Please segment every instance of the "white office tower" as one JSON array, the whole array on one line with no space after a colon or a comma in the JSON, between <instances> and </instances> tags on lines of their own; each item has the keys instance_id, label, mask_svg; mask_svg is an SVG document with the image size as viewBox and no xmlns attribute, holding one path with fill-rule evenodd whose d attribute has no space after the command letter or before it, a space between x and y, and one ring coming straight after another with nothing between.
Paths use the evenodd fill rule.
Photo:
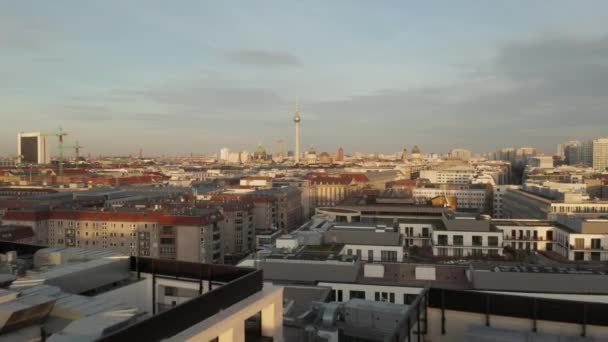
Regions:
<instances>
[{"instance_id":1,"label":"white office tower","mask_svg":"<svg viewBox=\"0 0 608 342\"><path fill-rule=\"evenodd\" d=\"M219 159L225 161L229 159L229 156L230 152L229 148L225 147L220 150L220 155Z\"/></svg>"},{"instance_id":2,"label":"white office tower","mask_svg":"<svg viewBox=\"0 0 608 342\"><path fill-rule=\"evenodd\" d=\"M47 141L46 136L39 132L27 133L22 132L18 134L18 142L17 140L18 149L17 153L21 162L27 164L50 164L51 160L50 151Z\"/></svg>"},{"instance_id":3,"label":"white office tower","mask_svg":"<svg viewBox=\"0 0 608 342\"><path fill-rule=\"evenodd\" d=\"M604 172L608 166L608 138L601 138L593 141L593 169Z\"/></svg>"}]
</instances>

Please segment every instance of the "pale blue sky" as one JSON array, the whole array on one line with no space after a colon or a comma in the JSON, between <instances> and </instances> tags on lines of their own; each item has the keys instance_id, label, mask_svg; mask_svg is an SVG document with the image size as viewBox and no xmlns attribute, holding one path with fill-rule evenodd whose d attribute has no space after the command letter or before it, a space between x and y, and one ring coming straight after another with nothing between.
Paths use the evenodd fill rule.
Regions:
<instances>
[{"instance_id":1,"label":"pale blue sky","mask_svg":"<svg viewBox=\"0 0 608 342\"><path fill-rule=\"evenodd\" d=\"M343 145L347 151L390 152L418 143L426 151L444 152L455 146L482 152L508 145L534 145L549 152L562 140L608 135L608 100L604 99L608 83L608 1L418 1L218 1L61 1L0 0L0 154L15 154L17 131L53 131L60 125L93 154L129 154L143 147L145 154L217 152L222 146L252 150L259 141L271 149L279 137L292 143L292 113L295 96L301 98L303 146L332 151Z\"/></svg>"}]
</instances>

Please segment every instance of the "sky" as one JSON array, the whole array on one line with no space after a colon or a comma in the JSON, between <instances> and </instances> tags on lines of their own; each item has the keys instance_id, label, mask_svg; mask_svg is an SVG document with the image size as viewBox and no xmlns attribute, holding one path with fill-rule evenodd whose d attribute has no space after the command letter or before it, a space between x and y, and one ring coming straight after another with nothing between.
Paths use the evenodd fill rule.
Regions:
<instances>
[{"instance_id":1,"label":"sky","mask_svg":"<svg viewBox=\"0 0 608 342\"><path fill-rule=\"evenodd\" d=\"M259 142L272 152L276 139L284 139L292 150L294 102L299 98L301 110L302 147L334 152L342 145L347 152L394 152L418 144L424 152L446 152L452 148L466 148L480 153L506 146L534 146L551 154L559 142L574 139L589 139L608 135L608 8L608 1L524 0L496 1L472 0L447 1L289 0L226 1L190 0L171 1L153 0L55 1L0 0L0 155L16 155L16 133L23 131L55 132L60 126L69 133L68 145L79 140L85 154L137 154L141 147L145 155L216 153L223 147L253 151Z\"/></svg>"}]
</instances>

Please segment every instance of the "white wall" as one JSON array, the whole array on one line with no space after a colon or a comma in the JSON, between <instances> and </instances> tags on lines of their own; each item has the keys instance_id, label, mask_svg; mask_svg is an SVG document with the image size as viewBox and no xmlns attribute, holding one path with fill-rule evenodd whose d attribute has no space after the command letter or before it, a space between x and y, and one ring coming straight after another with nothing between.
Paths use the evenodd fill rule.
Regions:
<instances>
[{"instance_id":1,"label":"white wall","mask_svg":"<svg viewBox=\"0 0 608 342\"><path fill-rule=\"evenodd\" d=\"M357 250L361 250L361 260L368 261L368 251L372 251L373 253L374 262L381 261L381 251L395 251L397 255L397 261L403 261L403 246L382 246L366 245L362 245L346 244L342 250L340 254L343 255L347 255L350 248L352 251L352 255L357 255Z\"/></svg>"},{"instance_id":2,"label":"white wall","mask_svg":"<svg viewBox=\"0 0 608 342\"><path fill-rule=\"evenodd\" d=\"M375 297L375 292L385 292L394 294L395 304L404 304L404 294L413 295L418 295L422 290L422 288L414 287L391 286L369 285L361 284L339 283L321 282L317 285L329 287L336 291L342 291L342 302L350 301L350 291L364 291L366 295L366 300L374 301Z\"/></svg>"}]
</instances>

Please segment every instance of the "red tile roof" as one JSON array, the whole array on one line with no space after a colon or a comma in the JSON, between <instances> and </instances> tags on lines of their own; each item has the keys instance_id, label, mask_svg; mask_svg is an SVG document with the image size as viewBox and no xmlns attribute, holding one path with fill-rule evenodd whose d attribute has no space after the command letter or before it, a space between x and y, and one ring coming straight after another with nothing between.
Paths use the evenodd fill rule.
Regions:
<instances>
[{"instance_id":1,"label":"red tile roof","mask_svg":"<svg viewBox=\"0 0 608 342\"><path fill-rule=\"evenodd\" d=\"M219 212L210 214L203 216L177 215L164 212L141 211L135 212L97 211L65 210L39 211L9 211L4 214L4 220L17 221L38 221L52 219L58 219L82 221L84 220L91 221L100 221L143 222L151 222L161 224L196 225L205 225L223 219Z\"/></svg>"}]
</instances>

